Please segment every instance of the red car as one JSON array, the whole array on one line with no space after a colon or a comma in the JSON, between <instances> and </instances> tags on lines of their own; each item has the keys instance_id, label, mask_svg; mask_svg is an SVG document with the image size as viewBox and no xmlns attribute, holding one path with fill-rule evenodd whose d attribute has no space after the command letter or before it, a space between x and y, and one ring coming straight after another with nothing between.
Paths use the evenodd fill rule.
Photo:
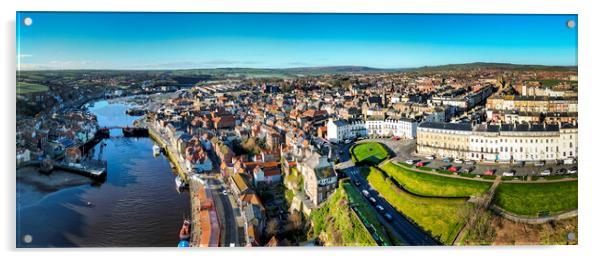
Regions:
<instances>
[{"instance_id":1,"label":"red car","mask_svg":"<svg viewBox=\"0 0 602 260\"><path fill-rule=\"evenodd\" d=\"M455 166L452 166L447 169L447 170L451 172L457 172L458 170L459 169Z\"/></svg>"},{"instance_id":2,"label":"red car","mask_svg":"<svg viewBox=\"0 0 602 260\"><path fill-rule=\"evenodd\" d=\"M426 164L423 162L419 162L415 164L417 167L422 167Z\"/></svg>"},{"instance_id":3,"label":"red car","mask_svg":"<svg viewBox=\"0 0 602 260\"><path fill-rule=\"evenodd\" d=\"M489 169L485 171L484 174L485 175L494 175L495 171L494 169Z\"/></svg>"}]
</instances>

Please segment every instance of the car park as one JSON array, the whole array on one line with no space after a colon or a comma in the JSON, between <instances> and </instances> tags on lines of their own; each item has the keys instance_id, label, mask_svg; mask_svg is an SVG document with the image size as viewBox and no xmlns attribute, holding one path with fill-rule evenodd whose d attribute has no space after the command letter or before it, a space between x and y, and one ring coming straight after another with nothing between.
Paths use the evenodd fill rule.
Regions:
<instances>
[{"instance_id":1,"label":"car park","mask_svg":"<svg viewBox=\"0 0 602 260\"><path fill-rule=\"evenodd\" d=\"M511 170L504 171L502 174L502 176L510 177L515 175L515 170L509 169Z\"/></svg>"}]
</instances>

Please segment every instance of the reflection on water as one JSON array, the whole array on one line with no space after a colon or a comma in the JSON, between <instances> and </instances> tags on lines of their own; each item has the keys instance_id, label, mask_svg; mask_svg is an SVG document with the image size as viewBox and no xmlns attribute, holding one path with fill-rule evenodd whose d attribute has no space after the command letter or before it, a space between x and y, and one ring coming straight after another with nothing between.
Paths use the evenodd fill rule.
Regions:
<instances>
[{"instance_id":1,"label":"reflection on water","mask_svg":"<svg viewBox=\"0 0 602 260\"><path fill-rule=\"evenodd\" d=\"M169 162L164 156L152 157L152 141L147 138L112 138L107 140L101 159L108 160L108 173L106 182L101 185L92 185L91 180L72 176L70 182L63 182L68 173L58 174L52 173L49 178L62 179L56 183L52 181L39 184L44 177L18 178L17 187L17 239L19 247L123 246L176 246L178 242L178 233L183 215L190 215L189 195L185 193L180 194L176 191ZM137 118L125 115L126 104L110 104L105 101L96 103L90 110L97 115L100 126L127 125ZM32 235L32 243L24 243L22 238L26 235ZM94 157L97 158L100 149L94 148ZM27 174L20 171L20 175Z\"/></svg>"}]
</instances>

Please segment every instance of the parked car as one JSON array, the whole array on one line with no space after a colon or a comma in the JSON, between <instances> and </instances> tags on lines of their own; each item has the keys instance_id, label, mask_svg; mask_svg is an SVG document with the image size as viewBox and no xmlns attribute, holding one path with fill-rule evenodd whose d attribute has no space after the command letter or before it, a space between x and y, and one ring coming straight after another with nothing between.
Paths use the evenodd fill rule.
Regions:
<instances>
[{"instance_id":1,"label":"parked car","mask_svg":"<svg viewBox=\"0 0 602 260\"><path fill-rule=\"evenodd\" d=\"M421 162L416 163L415 166L420 167L426 166L425 165L425 163L421 161Z\"/></svg>"},{"instance_id":2,"label":"parked car","mask_svg":"<svg viewBox=\"0 0 602 260\"><path fill-rule=\"evenodd\" d=\"M389 222L392 222L393 220L392 216L388 213L385 213L384 215L385 219Z\"/></svg>"},{"instance_id":3,"label":"parked car","mask_svg":"<svg viewBox=\"0 0 602 260\"><path fill-rule=\"evenodd\" d=\"M541 172L540 175L543 176L548 176L550 175L552 171L551 168L549 169L547 169Z\"/></svg>"},{"instance_id":4,"label":"parked car","mask_svg":"<svg viewBox=\"0 0 602 260\"><path fill-rule=\"evenodd\" d=\"M459 159L455 159L454 162L454 163L461 164L464 162L463 160L458 158Z\"/></svg>"},{"instance_id":5,"label":"parked car","mask_svg":"<svg viewBox=\"0 0 602 260\"><path fill-rule=\"evenodd\" d=\"M573 158L569 158L565 159L563 163L567 165L570 165L575 163L577 161Z\"/></svg>"},{"instance_id":6,"label":"parked car","mask_svg":"<svg viewBox=\"0 0 602 260\"><path fill-rule=\"evenodd\" d=\"M555 170L555 174L562 175L567 173L567 169L563 168L559 168Z\"/></svg>"},{"instance_id":7,"label":"parked car","mask_svg":"<svg viewBox=\"0 0 602 260\"><path fill-rule=\"evenodd\" d=\"M426 159L430 160L434 160L435 158L435 156L433 155L429 155L425 157Z\"/></svg>"},{"instance_id":8,"label":"parked car","mask_svg":"<svg viewBox=\"0 0 602 260\"><path fill-rule=\"evenodd\" d=\"M401 140L400 139L400 138L396 136L393 136L391 139L395 141Z\"/></svg>"},{"instance_id":9,"label":"parked car","mask_svg":"<svg viewBox=\"0 0 602 260\"><path fill-rule=\"evenodd\" d=\"M381 213L385 212L384 211L384 208L380 205L376 205L376 209Z\"/></svg>"},{"instance_id":10,"label":"parked car","mask_svg":"<svg viewBox=\"0 0 602 260\"><path fill-rule=\"evenodd\" d=\"M490 175L488 176L494 175L496 170L494 169L487 169L484 173L484 175Z\"/></svg>"},{"instance_id":11,"label":"parked car","mask_svg":"<svg viewBox=\"0 0 602 260\"><path fill-rule=\"evenodd\" d=\"M523 161L516 161L512 164L514 165L512 166L523 167L525 166L525 162Z\"/></svg>"},{"instance_id":12,"label":"parked car","mask_svg":"<svg viewBox=\"0 0 602 260\"><path fill-rule=\"evenodd\" d=\"M409 159L404 162L407 164L413 165L415 161L413 159Z\"/></svg>"},{"instance_id":13,"label":"parked car","mask_svg":"<svg viewBox=\"0 0 602 260\"><path fill-rule=\"evenodd\" d=\"M454 166L452 166L447 169L447 170L451 172L457 172L458 171L458 167Z\"/></svg>"},{"instance_id":14,"label":"parked car","mask_svg":"<svg viewBox=\"0 0 602 260\"><path fill-rule=\"evenodd\" d=\"M477 163L473 160L469 160L464 163L467 165L474 165Z\"/></svg>"},{"instance_id":15,"label":"parked car","mask_svg":"<svg viewBox=\"0 0 602 260\"><path fill-rule=\"evenodd\" d=\"M470 173L476 168L473 166L469 166L467 167L466 167L460 170L462 171L459 172L466 173Z\"/></svg>"},{"instance_id":16,"label":"parked car","mask_svg":"<svg viewBox=\"0 0 602 260\"><path fill-rule=\"evenodd\" d=\"M515 170L509 169L511 170L504 171L502 174L502 176L505 176L510 177L515 175Z\"/></svg>"},{"instance_id":17,"label":"parked car","mask_svg":"<svg viewBox=\"0 0 602 260\"><path fill-rule=\"evenodd\" d=\"M539 167L541 167L545 165L545 161L538 161L534 163L534 166Z\"/></svg>"},{"instance_id":18,"label":"parked car","mask_svg":"<svg viewBox=\"0 0 602 260\"><path fill-rule=\"evenodd\" d=\"M358 187L362 184L357 180L355 180L354 183L355 186Z\"/></svg>"},{"instance_id":19,"label":"parked car","mask_svg":"<svg viewBox=\"0 0 602 260\"><path fill-rule=\"evenodd\" d=\"M344 144L348 144L352 142L353 141L348 139L344 141Z\"/></svg>"},{"instance_id":20,"label":"parked car","mask_svg":"<svg viewBox=\"0 0 602 260\"><path fill-rule=\"evenodd\" d=\"M575 167L571 167L567 172L569 174L577 174L578 168L577 170L577 166L573 166Z\"/></svg>"},{"instance_id":21,"label":"parked car","mask_svg":"<svg viewBox=\"0 0 602 260\"><path fill-rule=\"evenodd\" d=\"M450 167L452 166L450 165L445 165L438 168L441 170L446 170Z\"/></svg>"},{"instance_id":22,"label":"parked car","mask_svg":"<svg viewBox=\"0 0 602 260\"><path fill-rule=\"evenodd\" d=\"M452 162L452 158L448 157L445 158L441 161L448 163Z\"/></svg>"}]
</instances>

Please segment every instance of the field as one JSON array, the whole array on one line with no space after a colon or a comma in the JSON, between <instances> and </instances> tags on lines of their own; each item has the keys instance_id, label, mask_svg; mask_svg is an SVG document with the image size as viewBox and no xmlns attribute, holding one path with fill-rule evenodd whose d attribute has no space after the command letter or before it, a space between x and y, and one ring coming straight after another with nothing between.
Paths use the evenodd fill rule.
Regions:
<instances>
[{"instance_id":1,"label":"field","mask_svg":"<svg viewBox=\"0 0 602 260\"><path fill-rule=\"evenodd\" d=\"M354 162L365 163L375 165L381 162L389 157L389 154L385 147L382 144L374 142L366 142L368 143L363 143L355 145L350 148L353 158L352 158Z\"/></svg>"},{"instance_id":2,"label":"field","mask_svg":"<svg viewBox=\"0 0 602 260\"><path fill-rule=\"evenodd\" d=\"M349 200L344 188L340 186L330 198L326 201L322 207L312 212L310 217L313 225L313 236L318 237L326 246L376 246L376 243L360 221L354 214L349 205Z\"/></svg>"},{"instance_id":3,"label":"field","mask_svg":"<svg viewBox=\"0 0 602 260\"><path fill-rule=\"evenodd\" d=\"M48 87L44 85L28 83L24 82L17 82L17 88L16 93L19 94L24 94L38 92L48 91Z\"/></svg>"},{"instance_id":4,"label":"field","mask_svg":"<svg viewBox=\"0 0 602 260\"><path fill-rule=\"evenodd\" d=\"M489 188L491 183L487 182L477 181L441 176L413 171L404 168L391 162L389 162L379 167L388 174L407 190L412 193L424 196L451 197L469 197L473 195L484 194Z\"/></svg>"},{"instance_id":5,"label":"field","mask_svg":"<svg viewBox=\"0 0 602 260\"><path fill-rule=\"evenodd\" d=\"M362 169L371 185L390 203L400 212L404 214L411 219L424 230L431 233L432 236L447 245L451 244L462 227L465 223L470 206L465 199L455 198L428 198L416 196L406 192L398 188L379 171L372 167Z\"/></svg>"},{"instance_id":6,"label":"field","mask_svg":"<svg viewBox=\"0 0 602 260\"><path fill-rule=\"evenodd\" d=\"M547 214L554 214L570 210L577 209L578 200L577 181L567 181L565 182L539 183L501 183L497 189L494 201L495 204L508 211L519 215L530 216L537 216L542 213Z\"/></svg>"}]
</instances>

